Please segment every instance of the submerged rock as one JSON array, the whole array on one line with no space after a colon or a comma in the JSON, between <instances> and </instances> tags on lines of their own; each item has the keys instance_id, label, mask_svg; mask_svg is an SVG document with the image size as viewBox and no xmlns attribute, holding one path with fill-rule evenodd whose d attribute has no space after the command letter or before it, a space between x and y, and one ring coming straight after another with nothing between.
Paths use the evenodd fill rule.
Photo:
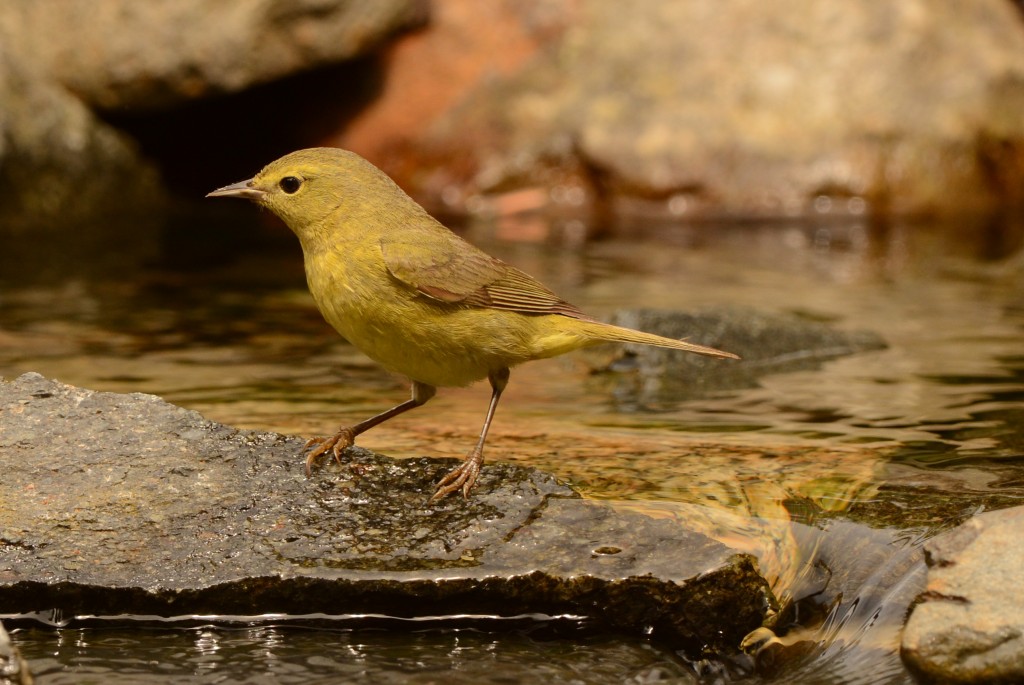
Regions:
<instances>
[{"instance_id":1,"label":"submerged rock","mask_svg":"<svg viewBox=\"0 0 1024 685\"><path fill-rule=\"evenodd\" d=\"M431 505L427 498L453 460L424 458L398 461L358 448L349 449L347 464L328 464L312 478L304 477L301 438L230 428L149 395L94 392L27 374L0 387L0 613L14 614L58 610L65 615L302 614L420 616L577 616L603 628L648 635L693 654L728 653L773 613L774 599L753 558L669 521L615 511L604 504L583 500L548 474L507 464L487 464L469 501L453 498Z\"/></svg>"},{"instance_id":2,"label":"submerged rock","mask_svg":"<svg viewBox=\"0 0 1024 685\"><path fill-rule=\"evenodd\" d=\"M902 656L907 665L930 681L949 683L1024 683L1024 599L1018 589L1020 573L1024 566L1024 506L978 515L957 528L928 542L925 549L929 568L927 586L905 627L902 640Z\"/></svg>"},{"instance_id":3,"label":"submerged rock","mask_svg":"<svg viewBox=\"0 0 1024 685\"><path fill-rule=\"evenodd\" d=\"M816 369L829 360L861 352L884 349L888 346L881 336L871 331L842 329L797 315L763 313L752 308L719 308L692 313L643 309L618 311L611 321L615 324L714 347L737 354L742 358L738 362L681 354L669 349L633 344L601 348L587 355L596 371L630 372L615 393L618 402L628 404L639 402L680 401L726 390L755 387L759 379L770 374Z\"/></svg>"}]
</instances>

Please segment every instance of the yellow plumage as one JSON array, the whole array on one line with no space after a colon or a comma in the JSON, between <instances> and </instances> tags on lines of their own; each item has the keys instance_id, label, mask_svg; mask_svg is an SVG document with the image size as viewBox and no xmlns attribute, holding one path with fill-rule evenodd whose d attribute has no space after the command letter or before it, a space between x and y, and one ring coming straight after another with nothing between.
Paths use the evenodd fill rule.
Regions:
<instances>
[{"instance_id":1,"label":"yellow plumage","mask_svg":"<svg viewBox=\"0 0 1024 685\"><path fill-rule=\"evenodd\" d=\"M413 380L413 398L390 410L326 438L313 439L306 469L322 454L332 450L336 458L363 431L427 401L439 386L463 386L486 377L492 382L492 399L479 441L464 463L441 481L434 500L460 489L467 496L482 465L484 440L510 368L530 360L550 357L602 342L628 342L654 345L723 358L736 358L731 353L595 321L526 274L480 251L438 223L384 174L354 153L328 147L295 152L268 165L255 178L214 191L210 196L242 197L254 201L279 215L301 241L308 286L324 318L345 338L381 365Z\"/></svg>"}]
</instances>

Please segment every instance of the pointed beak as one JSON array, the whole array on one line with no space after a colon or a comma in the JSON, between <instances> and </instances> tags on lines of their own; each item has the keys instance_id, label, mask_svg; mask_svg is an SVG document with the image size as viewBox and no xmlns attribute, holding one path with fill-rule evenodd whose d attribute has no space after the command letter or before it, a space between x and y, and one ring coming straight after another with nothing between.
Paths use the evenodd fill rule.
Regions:
<instances>
[{"instance_id":1,"label":"pointed beak","mask_svg":"<svg viewBox=\"0 0 1024 685\"><path fill-rule=\"evenodd\" d=\"M207 194L206 197L232 197L246 199L259 202L266 195L265 191L260 190L252 187L253 179L249 179L217 189Z\"/></svg>"}]
</instances>

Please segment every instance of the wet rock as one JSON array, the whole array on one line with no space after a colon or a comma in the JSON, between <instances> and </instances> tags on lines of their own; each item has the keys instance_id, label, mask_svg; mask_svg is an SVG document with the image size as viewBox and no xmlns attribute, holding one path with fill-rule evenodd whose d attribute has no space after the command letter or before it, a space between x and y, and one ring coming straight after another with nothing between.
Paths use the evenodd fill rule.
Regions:
<instances>
[{"instance_id":1,"label":"wet rock","mask_svg":"<svg viewBox=\"0 0 1024 685\"><path fill-rule=\"evenodd\" d=\"M2 624L0 624L0 685L31 685L33 679L27 662L22 658L18 649L14 646Z\"/></svg>"},{"instance_id":2,"label":"wet rock","mask_svg":"<svg viewBox=\"0 0 1024 685\"><path fill-rule=\"evenodd\" d=\"M669 521L616 512L605 505L583 500L545 473L506 464L486 464L472 498L427 502L435 483L454 461L426 458L398 461L360 449L350 449L345 465L328 464L311 479L304 477L300 438L230 428L149 395L121 395L80 389L27 373L16 380L0 383L0 602L0 614L58 610L66 615L311 614L381 614L399 617L467 615L483 616L576 615L605 628L649 635L695 654L730 652L771 614L775 602L753 559Z\"/></svg>"},{"instance_id":3,"label":"wet rock","mask_svg":"<svg viewBox=\"0 0 1024 685\"><path fill-rule=\"evenodd\" d=\"M429 184L455 198L454 188L490 190L545 185L550 190L581 182L598 197L613 196L615 208L633 211L640 200L670 216L844 216L880 212L961 211L1021 200L1024 174L1024 121L1017 115L1024 101L1024 29L1018 9L1004 0L854 3L743 0L724 4L706 0L629 4L608 0L584 0L564 36L515 76L495 81L469 97L464 107L440 123L432 144L445 169Z\"/></svg>"},{"instance_id":4,"label":"wet rock","mask_svg":"<svg viewBox=\"0 0 1024 685\"><path fill-rule=\"evenodd\" d=\"M420 0L284 0L222 0L211 4L202 0L157 0L152 2L67 0L59 3L5 2L0 10L0 37L14 51L29 58L53 79L66 86L92 106L103 109L160 107L219 92L232 92L293 73L355 57L374 48L395 31L422 23L425 17L425 3Z\"/></svg>"},{"instance_id":5,"label":"wet rock","mask_svg":"<svg viewBox=\"0 0 1024 685\"><path fill-rule=\"evenodd\" d=\"M928 572L927 587L909 618L902 637L902 656L908 666L929 681L948 683L1016 683L1024 681L1024 601L1017 589L1021 570L1024 566L1024 506L977 515L956 529L928 542L925 549Z\"/></svg>"},{"instance_id":6,"label":"wet rock","mask_svg":"<svg viewBox=\"0 0 1024 685\"><path fill-rule=\"evenodd\" d=\"M67 252L72 260L81 258L73 249L40 250L39 233L63 236L75 233L80 224L87 221L100 225L109 220L127 217L133 221L161 203L162 197L155 169L142 160L134 144L125 136L99 121L82 103L54 83L28 58L9 49L10 45L0 37L0 235L32 235L36 253L45 253L38 261L49 261ZM40 6L35 3L6 3L2 8ZM135 236L145 233L135 221Z\"/></svg>"},{"instance_id":7,"label":"wet rock","mask_svg":"<svg viewBox=\"0 0 1024 685\"><path fill-rule=\"evenodd\" d=\"M736 363L642 345L627 345L602 348L586 355L596 370L627 373L618 377L615 396L622 403L677 401L699 397L715 392L756 386L759 378L769 374L820 368L825 361L856 353L887 348L885 341L875 332L841 329L797 315L770 314L751 309L720 307L692 313L643 309L618 311L611 321L615 324L711 346L738 354L742 359Z\"/></svg>"}]
</instances>

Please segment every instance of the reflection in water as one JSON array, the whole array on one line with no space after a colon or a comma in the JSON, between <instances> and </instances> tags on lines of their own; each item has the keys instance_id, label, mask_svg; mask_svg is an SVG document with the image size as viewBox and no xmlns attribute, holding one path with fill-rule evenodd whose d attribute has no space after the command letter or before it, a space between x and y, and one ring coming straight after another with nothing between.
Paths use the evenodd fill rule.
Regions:
<instances>
[{"instance_id":1,"label":"reflection in water","mask_svg":"<svg viewBox=\"0 0 1024 685\"><path fill-rule=\"evenodd\" d=\"M1004 223L978 227L883 225L656 226L636 225L634 235L570 249L489 239L487 225L473 228L475 242L536 276L598 318L626 306L685 310L737 304L769 313L792 312L848 330L874 330L889 347L835 359L816 369L764 376L757 387L692 399L659 395L657 403L620 402L633 377L595 377L580 354L516 368L489 440L489 458L521 461L558 474L587 495L680 523L756 555L777 594L791 601L758 661L762 678L782 682L878 682L910 682L897 660L898 632L907 604L920 587L922 540L980 510L1008 506L1024 500L1024 355L1024 260L1019 229ZM179 245L170 237L169 254L201 253L189 263L217 264L199 272L173 263L120 280L118 274L32 284L0 263L0 373L9 377L31 369L66 382L103 390L152 392L225 423L312 436L369 415L407 397L407 388L346 345L321 320L303 286L298 245L210 258L206 243ZM694 670L652 648L622 641L539 641L513 633L440 632L363 634L283 631L265 625L240 632L213 627L187 632L192 644L182 647L180 630L146 632L150 646L177 644L145 667L144 642L133 642L127 658L102 645L114 632L57 632L22 631L14 636L55 683L63 667L45 652L56 649L61 663L90 663L124 672L195 676L203 665L218 672L242 650L253 667L279 678L373 672L366 660L390 653L375 682L464 666L468 658L526 677L526 663L552 682L568 681L577 668L607 673L609 683L659 674L688 681ZM460 456L472 446L486 404L487 388L444 390L424 407L363 436L359 444L399 457L423 455Z\"/></svg>"},{"instance_id":2,"label":"reflection in water","mask_svg":"<svg viewBox=\"0 0 1024 685\"><path fill-rule=\"evenodd\" d=\"M242 682L263 683L444 683L461 684L534 682L541 683L599 683L650 682L697 683L695 673L685 662L639 639L581 634L570 637L548 634L546 627L497 633L475 628L430 628L407 630L333 630L315 626L261 625L248 626L208 625L191 628L162 628L100 627L63 630L75 647L64 642L54 647L48 632L35 629L16 630L15 638L32 664L38 682L53 685L95 683L115 684ZM216 654L209 653L208 644L217 644Z\"/></svg>"}]
</instances>

